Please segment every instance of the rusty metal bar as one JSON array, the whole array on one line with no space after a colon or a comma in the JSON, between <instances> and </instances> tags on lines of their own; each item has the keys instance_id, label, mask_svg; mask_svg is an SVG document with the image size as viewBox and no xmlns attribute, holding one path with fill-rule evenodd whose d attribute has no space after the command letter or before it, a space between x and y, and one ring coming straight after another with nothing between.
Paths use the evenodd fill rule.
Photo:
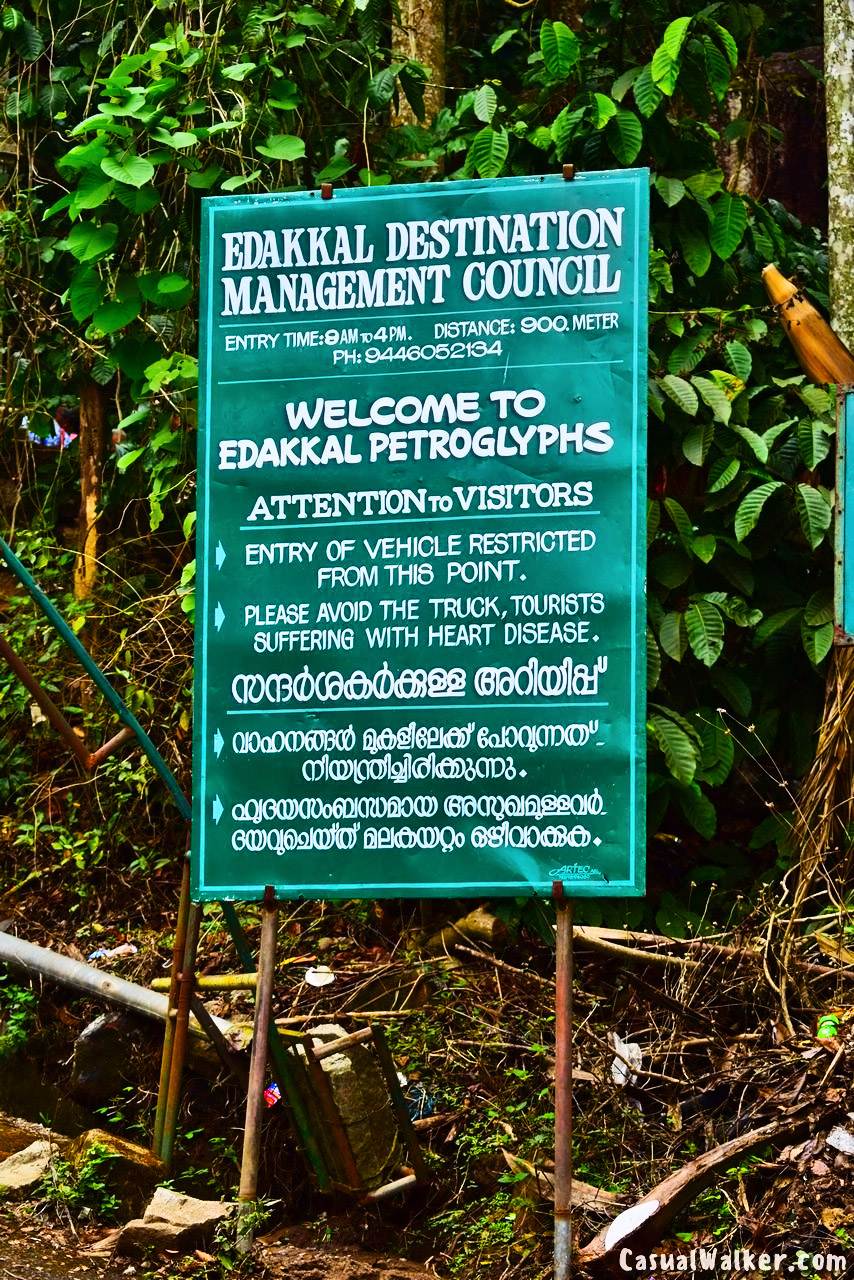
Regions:
<instances>
[{"instance_id":1,"label":"rusty metal bar","mask_svg":"<svg viewBox=\"0 0 854 1280\"><path fill-rule=\"evenodd\" d=\"M175 1022L173 1014L176 1009L180 974L186 940L190 898L190 869L189 858L185 857L184 861L173 950L172 967L168 990L168 1004L163 1046L152 1146L153 1154L161 1159L166 1104L171 1067Z\"/></svg>"},{"instance_id":2,"label":"rusty metal bar","mask_svg":"<svg viewBox=\"0 0 854 1280\"><path fill-rule=\"evenodd\" d=\"M84 768L89 769L90 754L81 737L74 730L63 714L23 661L10 646L4 637L0 634L0 655L31 695L50 724L76 757Z\"/></svg>"},{"instance_id":3,"label":"rusty metal bar","mask_svg":"<svg viewBox=\"0 0 854 1280\"><path fill-rule=\"evenodd\" d=\"M555 1105L554 1244L554 1280L570 1280L572 1268L572 1240L571 1207L573 1165L572 1148L573 1113L573 907L571 901L565 897L563 882L555 881L552 886L556 908Z\"/></svg>"},{"instance_id":4,"label":"rusty metal bar","mask_svg":"<svg viewBox=\"0 0 854 1280\"><path fill-rule=\"evenodd\" d=\"M379 1026L371 1027L377 1056L388 1086L391 1102L415 1176L420 1181L427 1181L428 1172L412 1122L383 1029Z\"/></svg>"},{"instance_id":5,"label":"rusty metal bar","mask_svg":"<svg viewBox=\"0 0 854 1280\"><path fill-rule=\"evenodd\" d=\"M112 737L88 756L88 768L94 770L118 749L136 736L129 726L125 726Z\"/></svg>"},{"instance_id":6,"label":"rusty metal bar","mask_svg":"<svg viewBox=\"0 0 854 1280\"><path fill-rule=\"evenodd\" d=\"M234 991L255 989L257 982L257 973L250 974L202 975L196 977L196 989L203 991ZM150 984L151 989L157 991L169 991L172 979L167 977L153 979Z\"/></svg>"},{"instance_id":7,"label":"rusty metal bar","mask_svg":"<svg viewBox=\"0 0 854 1280\"><path fill-rule=\"evenodd\" d=\"M313 1093L328 1131L328 1135L339 1158L341 1172L346 1180L341 1188L351 1192L363 1192L364 1185L343 1120L336 1104L328 1077L316 1055L311 1034L306 1034L301 1040L305 1053L306 1066Z\"/></svg>"},{"instance_id":8,"label":"rusty metal bar","mask_svg":"<svg viewBox=\"0 0 854 1280\"><path fill-rule=\"evenodd\" d=\"M305 1101L299 1072L285 1046L282 1036L273 1020L270 1025L268 1039L270 1056L275 1076L286 1099L295 1134L300 1145L315 1174L321 1191L331 1190L332 1181L325 1157L314 1133L310 1111ZM233 903L223 901L220 905L224 920L241 964L247 972L254 968L253 955Z\"/></svg>"},{"instance_id":9,"label":"rusty metal bar","mask_svg":"<svg viewBox=\"0 0 854 1280\"><path fill-rule=\"evenodd\" d=\"M178 991L174 1014L174 1026L169 1075L163 1122L160 1157L166 1167L171 1168L182 1092L183 1074L187 1053L192 997L194 993L194 974L197 948L203 908L201 904L191 902L188 911L185 942L180 972L178 976Z\"/></svg>"},{"instance_id":10,"label":"rusty metal bar","mask_svg":"<svg viewBox=\"0 0 854 1280\"><path fill-rule=\"evenodd\" d=\"M239 1253L246 1254L251 1249L253 1235L249 1217L257 1197L262 1121L264 1106L264 1088L271 1017L276 951L278 915L273 889L268 887L265 892L262 916L254 1026L248 1084L244 1134L238 1195L238 1215L237 1248Z\"/></svg>"}]
</instances>

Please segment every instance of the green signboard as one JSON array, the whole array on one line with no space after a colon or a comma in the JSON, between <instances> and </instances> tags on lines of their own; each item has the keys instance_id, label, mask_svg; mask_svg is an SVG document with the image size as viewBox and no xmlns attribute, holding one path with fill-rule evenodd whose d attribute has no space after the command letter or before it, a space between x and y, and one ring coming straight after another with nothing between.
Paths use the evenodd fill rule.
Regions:
<instances>
[{"instance_id":1,"label":"green signboard","mask_svg":"<svg viewBox=\"0 0 854 1280\"><path fill-rule=\"evenodd\" d=\"M572 895L623 895L643 892L644 764L644 515L648 172L636 171L336 191L332 200L313 192L205 200L194 767L194 897L254 899L270 884L283 897L546 895L558 879Z\"/></svg>"}]
</instances>

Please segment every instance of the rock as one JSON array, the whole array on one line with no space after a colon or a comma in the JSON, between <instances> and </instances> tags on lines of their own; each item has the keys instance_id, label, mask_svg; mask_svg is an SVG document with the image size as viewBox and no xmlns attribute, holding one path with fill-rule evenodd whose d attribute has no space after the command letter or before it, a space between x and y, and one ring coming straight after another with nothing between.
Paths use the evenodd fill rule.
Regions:
<instances>
[{"instance_id":1,"label":"rock","mask_svg":"<svg viewBox=\"0 0 854 1280\"><path fill-rule=\"evenodd\" d=\"M53 1134L51 1130L40 1124L28 1122L0 1112L0 1162L10 1155L21 1151L39 1139L50 1139L62 1148L68 1143L66 1138Z\"/></svg>"},{"instance_id":2,"label":"rock","mask_svg":"<svg viewBox=\"0 0 854 1280\"><path fill-rule=\"evenodd\" d=\"M142 1217L129 1222L122 1228L116 1243L117 1252L132 1256L151 1250L197 1248L211 1240L220 1224L231 1215L236 1206L228 1202L199 1200L164 1187L158 1187Z\"/></svg>"},{"instance_id":3,"label":"rock","mask_svg":"<svg viewBox=\"0 0 854 1280\"><path fill-rule=\"evenodd\" d=\"M78 1169L95 1147L105 1147L114 1157L105 1171L105 1181L109 1190L119 1197L123 1207L130 1213L138 1213L145 1203L164 1172L164 1166L148 1149L112 1133L94 1128L84 1133L70 1143L66 1158Z\"/></svg>"},{"instance_id":4,"label":"rock","mask_svg":"<svg viewBox=\"0 0 854 1280\"><path fill-rule=\"evenodd\" d=\"M136 1024L127 1015L119 1013L105 1013L89 1023L77 1038L74 1045L70 1092L74 1097L91 1106L99 1106L116 1095L128 1079L128 1069L135 1045Z\"/></svg>"},{"instance_id":5,"label":"rock","mask_svg":"<svg viewBox=\"0 0 854 1280\"><path fill-rule=\"evenodd\" d=\"M0 1189L24 1193L36 1187L47 1172L52 1159L60 1153L60 1149L52 1138L39 1138L20 1151L10 1156L0 1163Z\"/></svg>"},{"instance_id":6,"label":"rock","mask_svg":"<svg viewBox=\"0 0 854 1280\"><path fill-rule=\"evenodd\" d=\"M401 1155L397 1125L385 1080L373 1051L367 1045L356 1045L322 1059L321 1065L329 1080L335 1103L344 1123L359 1173L365 1185L369 1188L380 1186ZM345 1183L349 1180L336 1148L329 1140L328 1127L322 1119L318 1127L323 1137L331 1167L335 1169L339 1180ZM307 1032L318 1045L343 1037L346 1033L338 1024L322 1024Z\"/></svg>"}]
</instances>

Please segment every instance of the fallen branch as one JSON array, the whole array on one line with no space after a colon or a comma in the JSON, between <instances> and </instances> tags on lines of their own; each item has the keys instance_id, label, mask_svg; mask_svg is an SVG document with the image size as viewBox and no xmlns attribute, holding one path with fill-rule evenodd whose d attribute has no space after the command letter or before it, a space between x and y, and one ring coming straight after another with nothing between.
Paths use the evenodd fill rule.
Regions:
<instances>
[{"instance_id":1,"label":"fallen branch","mask_svg":"<svg viewBox=\"0 0 854 1280\"><path fill-rule=\"evenodd\" d=\"M579 1252L578 1259L582 1265L598 1269L609 1266L613 1275L622 1249L641 1252L660 1240L674 1217L708 1185L719 1171L727 1169L736 1160L765 1143L787 1142L797 1137L807 1126L807 1120L789 1120L774 1121L722 1144L698 1157L667 1177L638 1202L622 1213L600 1232Z\"/></svg>"},{"instance_id":2,"label":"fallen branch","mask_svg":"<svg viewBox=\"0 0 854 1280\"><path fill-rule=\"evenodd\" d=\"M644 963L653 963L679 966L685 968L699 968L699 962L688 958L676 956L654 951L648 951L623 945L603 936L607 933L620 933L615 930L607 930L584 926L576 926L574 932L575 941L588 943L596 949L628 959ZM662 937L659 942L667 946L671 940ZM636 935L645 940L653 935ZM622 936L631 936L623 932Z\"/></svg>"},{"instance_id":3,"label":"fallen branch","mask_svg":"<svg viewBox=\"0 0 854 1280\"><path fill-rule=\"evenodd\" d=\"M575 1178L573 1178L571 1186L571 1206L594 1212L603 1216L614 1215L626 1202L626 1196L617 1194ZM511 1172L518 1175L525 1174L526 1178L524 1185L530 1187L536 1197L545 1201L554 1200L554 1175L553 1168L549 1169L538 1166L502 1148L502 1153Z\"/></svg>"}]
</instances>

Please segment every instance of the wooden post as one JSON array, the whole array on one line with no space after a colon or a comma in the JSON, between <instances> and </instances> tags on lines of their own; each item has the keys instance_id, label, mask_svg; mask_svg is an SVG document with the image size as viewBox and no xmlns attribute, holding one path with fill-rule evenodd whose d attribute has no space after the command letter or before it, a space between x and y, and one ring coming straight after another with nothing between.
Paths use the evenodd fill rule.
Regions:
<instances>
[{"instance_id":1,"label":"wooden post","mask_svg":"<svg viewBox=\"0 0 854 1280\"><path fill-rule=\"evenodd\" d=\"M77 600L87 600L92 594L96 580L99 537L98 522L107 441L104 405L102 388L92 380L87 380L80 397L79 460L80 478L79 551L74 570L74 595Z\"/></svg>"},{"instance_id":2,"label":"wooden post","mask_svg":"<svg viewBox=\"0 0 854 1280\"><path fill-rule=\"evenodd\" d=\"M174 1018L175 1027L173 1033L167 1092L162 1123L162 1135L160 1145L160 1157L167 1168L171 1167L182 1093L183 1075L187 1054L192 999L194 992L196 955L203 908L201 904L191 902L188 912L186 937L183 953Z\"/></svg>"},{"instance_id":3,"label":"wooden post","mask_svg":"<svg viewBox=\"0 0 854 1280\"><path fill-rule=\"evenodd\" d=\"M572 1269L572 1244L571 1209L573 1159L572 1153L573 1105L573 1009L572 996L573 974L573 909L571 901L566 898L562 882L554 881L553 894L556 906L556 929L555 1112L554 1240L554 1280L569 1280Z\"/></svg>"},{"instance_id":4,"label":"wooden post","mask_svg":"<svg viewBox=\"0 0 854 1280\"><path fill-rule=\"evenodd\" d=\"M152 1147L153 1154L161 1159L168 1089L171 1070L174 1035L180 975L182 970L190 903L190 873L189 858L185 857L183 869L174 942L166 1018Z\"/></svg>"},{"instance_id":5,"label":"wooden post","mask_svg":"<svg viewBox=\"0 0 854 1280\"><path fill-rule=\"evenodd\" d=\"M249 1253L253 1237L252 1215L257 1199L257 1193L268 1039L271 1020L278 916L273 888L267 887L263 907L255 1014L249 1076L239 1191L237 1250L241 1254Z\"/></svg>"}]
</instances>

